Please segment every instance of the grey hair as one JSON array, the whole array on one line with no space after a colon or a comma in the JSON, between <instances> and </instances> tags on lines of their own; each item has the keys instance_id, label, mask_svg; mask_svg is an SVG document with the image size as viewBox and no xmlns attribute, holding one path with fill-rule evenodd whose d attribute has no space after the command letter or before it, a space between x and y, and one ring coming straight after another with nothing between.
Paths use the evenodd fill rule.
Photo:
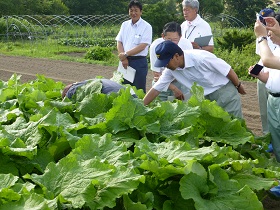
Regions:
<instances>
[{"instance_id":1,"label":"grey hair","mask_svg":"<svg viewBox=\"0 0 280 210\"><path fill-rule=\"evenodd\" d=\"M184 7L186 7L197 8L195 9L199 10L199 1L197 0L183 0L182 5Z\"/></svg>"}]
</instances>

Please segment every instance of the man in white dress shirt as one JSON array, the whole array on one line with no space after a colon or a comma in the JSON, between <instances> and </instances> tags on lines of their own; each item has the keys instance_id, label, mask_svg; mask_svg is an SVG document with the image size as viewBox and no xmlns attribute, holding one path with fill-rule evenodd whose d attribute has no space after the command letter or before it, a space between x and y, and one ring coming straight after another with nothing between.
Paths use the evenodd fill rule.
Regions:
<instances>
[{"instance_id":1,"label":"man in white dress shirt","mask_svg":"<svg viewBox=\"0 0 280 210\"><path fill-rule=\"evenodd\" d=\"M271 140L273 151L278 162L280 162L280 112L280 72L279 68L280 58L280 49L276 48L272 53L267 41L267 32L265 27L258 21L255 24L255 33L256 37L261 41L259 41L260 55L262 60L266 67L271 67L266 69L266 71L262 71L257 75L251 75L255 77L264 82L269 94L267 102L267 108L268 128L272 138ZM280 45L280 37L275 35L272 31L269 31L270 39L276 44ZM279 69L273 69L271 68L278 68ZM250 74L250 67L249 72Z\"/></svg>"},{"instance_id":2,"label":"man in white dress shirt","mask_svg":"<svg viewBox=\"0 0 280 210\"><path fill-rule=\"evenodd\" d=\"M257 90L258 98L260 113L261 120L262 126L262 130L263 134L267 134L269 132L267 120L267 100L269 95L265 86L265 83L264 83L258 79L257 82ZM275 15L275 13L273 9L269 8L264 8L266 9L262 9L259 13L260 16L265 17L274 17ZM271 41L269 35L268 38L268 44L272 52L273 51L276 49L277 45L276 45ZM256 54L260 55L259 54L259 51L258 40L256 40ZM262 62L259 63L262 65Z\"/></svg>"},{"instance_id":3,"label":"man in white dress shirt","mask_svg":"<svg viewBox=\"0 0 280 210\"><path fill-rule=\"evenodd\" d=\"M203 19L202 19L198 13L199 9L199 4L198 0L184 0L182 3L183 9L183 13L185 20L181 25L182 33L183 36L191 41L194 49L201 49L206 50L210 52L214 52L214 44L212 31L210 25ZM212 35L212 37L210 40L209 44L206 46L199 46L198 44L194 42L194 39L198 37L209 36L207 35Z\"/></svg>"},{"instance_id":4,"label":"man in white dress shirt","mask_svg":"<svg viewBox=\"0 0 280 210\"><path fill-rule=\"evenodd\" d=\"M153 41L150 47L150 63L151 69L153 72L154 78L152 84L152 85L158 80L161 75L164 68L159 68L154 66L155 61L156 63L157 57L155 51L156 46L166 40L169 40L173 42L178 45L181 49L186 50L193 49L191 42L187 39L186 38L182 38L181 29L180 25L178 23L174 22L170 22L166 24L165 24L163 28L162 37L157 39ZM169 86L167 90L166 91L162 91L159 95L160 100L165 101L169 99L177 98L184 94L185 94L185 97L188 93L188 90L185 90L184 86L183 86L178 82L175 79Z\"/></svg>"},{"instance_id":5,"label":"man in white dress shirt","mask_svg":"<svg viewBox=\"0 0 280 210\"><path fill-rule=\"evenodd\" d=\"M136 87L138 89L143 89L144 92L146 92L146 79L148 71L148 64L146 56L148 55L148 48L152 41L152 26L147 22L141 18L142 12L142 4L137 0L131 0L128 6L129 14L131 19L122 23L121 28L116 38L117 43L118 55L120 61L125 69L130 66L136 70L134 81L130 83L126 78L122 84L129 84Z\"/></svg>"},{"instance_id":6,"label":"man in white dress shirt","mask_svg":"<svg viewBox=\"0 0 280 210\"><path fill-rule=\"evenodd\" d=\"M156 53L158 58L155 64L158 67L167 67L159 79L144 97L144 104L146 105L150 103L166 86L168 84L175 79L187 88L190 89L195 81L200 86L204 88L204 92L205 98L214 101L228 112L236 117L241 118L243 117L241 107L241 99L239 94L246 94L243 86L239 80L236 74L228 63L221 59L216 57L214 54L204 50L187 50L183 51L179 46L170 41L165 41L156 46Z\"/></svg>"}]
</instances>

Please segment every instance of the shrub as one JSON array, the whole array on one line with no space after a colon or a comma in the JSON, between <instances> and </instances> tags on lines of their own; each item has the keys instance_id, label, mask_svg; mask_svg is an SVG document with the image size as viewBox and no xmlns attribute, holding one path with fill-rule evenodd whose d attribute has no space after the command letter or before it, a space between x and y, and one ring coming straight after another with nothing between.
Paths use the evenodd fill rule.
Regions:
<instances>
[{"instance_id":1,"label":"shrub","mask_svg":"<svg viewBox=\"0 0 280 210\"><path fill-rule=\"evenodd\" d=\"M151 24L153 29L153 37L160 37L162 32L163 26L167 23L173 21L175 21L179 23L183 22L183 15L176 10L176 5L172 5L166 6L166 3L162 2L158 2L154 4L144 5L146 7L142 10L144 11L142 16L144 20L145 20Z\"/></svg>"},{"instance_id":2,"label":"shrub","mask_svg":"<svg viewBox=\"0 0 280 210\"><path fill-rule=\"evenodd\" d=\"M87 59L102 61L107 61L113 57L112 48L108 47L104 47L96 46L88 50L85 56L86 60Z\"/></svg>"},{"instance_id":3,"label":"shrub","mask_svg":"<svg viewBox=\"0 0 280 210\"><path fill-rule=\"evenodd\" d=\"M220 48L215 48L214 52L216 56L220 57L231 65L233 70L236 72L239 77L240 78L244 80L248 80L254 79L249 75L248 74L248 70L249 66L253 65L257 62L258 62L260 58L255 52L255 41L254 43L248 44L242 48L240 49L236 47L233 47L232 50L227 50Z\"/></svg>"},{"instance_id":4,"label":"shrub","mask_svg":"<svg viewBox=\"0 0 280 210\"><path fill-rule=\"evenodd\" d=\"M245 46L252 43L253 41L255 44L255 37L252 29L240 29L234 28L226 31L222 37L216 39L216 43L218 47L218 48L225 49L229 50L230 51L234 49L232 48L238 48L236 49L240 50Z\"/></svg>"}]
</instances>

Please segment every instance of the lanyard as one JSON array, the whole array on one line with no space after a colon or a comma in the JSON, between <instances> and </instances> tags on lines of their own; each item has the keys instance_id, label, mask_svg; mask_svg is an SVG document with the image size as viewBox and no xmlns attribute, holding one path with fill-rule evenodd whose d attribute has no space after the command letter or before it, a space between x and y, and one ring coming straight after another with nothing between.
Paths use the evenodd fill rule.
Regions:
<instances>
[{"instance_id":1,"label":"lanyard","mask_svg":"<svg viewBox=\"0 0 280 210\"><path fill-rule=\"evenodd\" d=\"M185 33L185 38L186 38L188 39L192 33L196 26L194 26L188 36L189 37L187 37L186 36L188 29Z\"/></svg>"}]
</instances>

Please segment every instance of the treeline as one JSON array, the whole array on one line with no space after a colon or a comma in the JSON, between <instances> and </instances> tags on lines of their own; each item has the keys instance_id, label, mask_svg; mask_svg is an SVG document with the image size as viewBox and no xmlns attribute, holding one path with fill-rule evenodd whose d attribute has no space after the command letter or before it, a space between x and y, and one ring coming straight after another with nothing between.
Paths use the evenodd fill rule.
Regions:
<instances>
[{"instance_id":1,"label":"treeline","mask_svg":"<svg viewBox=\"0 0 280 210\"><path fill-rule=\"evenodd\" d=\"M86 15L120 14L128 13L127 6L130 0L0 0L0 16L7 15ZM227 14L240 20L246 25L251 25L255 18L255 13L266 7L276 7L271 0L199 0L200 4L200 14L203 16L212 15L213 16L223 13ZM171 18L175 20L182 17L182 9L181 4L182 0L140 0L144 7L143 15L145 15L148 21L154 19L166 22ZM166 15L168 19L164 19ZM146 14L150 14L151 16L146 15Z\"/></svg>"}]
</instances>

